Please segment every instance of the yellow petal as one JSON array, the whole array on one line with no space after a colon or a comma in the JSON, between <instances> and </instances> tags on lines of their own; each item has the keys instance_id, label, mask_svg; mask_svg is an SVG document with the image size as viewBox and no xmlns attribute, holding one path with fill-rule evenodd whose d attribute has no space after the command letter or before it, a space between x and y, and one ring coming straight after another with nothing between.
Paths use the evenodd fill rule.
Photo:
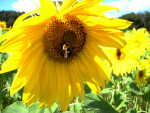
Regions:
<instances>
[{"instance_id":1,"label":"yellow petal","mask_svg":"<svg viewBox=\"0 0 150 113\"><path fill-rule=\"evenodd\" d=\"M63 0L63 2L59 10L59 15L62 15L68 12L69 10L78 0Z\"/></svg>"},{"instance_id":2,"label":"yellow petal","mask_svg":"<svg viewBox=\"0 0 150 113\"><path fill-rule=\"evenodd\" d=\"M26 60L22 62L24 63L20 70L20 71L17 72L17 76L15 76L15 78L12 84L10 91L11 95L12 95L19 90L20 87L25 85L27 81L27 80L31 79L28 77L33 76L31 75L35 73L34 71L38 69L33 69L38 67L38 65L37 67L38 63L38 62L40 58L38 55L42 53L41 52L43 53L42 49L43 50L37 43L38 46L33 47L32 49L27 51L27 56L28 57L22 56L26 58ZM37 65L34 66L33 64L37 64ZM31 68L34 70L31 71ZM28 74L29 73L31 74ZM26 79L27 78L29 79Z\"/></svg>"},{"instance_id":3,"label":"yellow petal","mask_svg":"<svg viewBox=\"0 0 150 113\"><path fill-rule=\"evenodd\" d=\"M17 18L13 25L13 28L15 28L27 17L31 14L34 13L39 13L39 9L37 9L32 11L31 11L27 13L23 14Z\"/></svg>"},{"instance_id":4,"label":"yellow petal","mask_svg":"<svg viewBox=\"0 0 150 113\"><path fill-rule=\"evenodd\" d=\"M39 93L41 85L42 85L41 82L42 76L41 76L43 73L43 68L48 58L47 59L47 55L43 54L43 49L39 49L37 53L35 54L33 58L29 58L33 60L32 61L31 60L29 64L28 62L28 67L27 66L25 70L25 71L29 71L26 73L30 73L27 76L28 79L25 81L27 81L25 86L24 89L23 95L23 99L22 99L24 103L28 103L28 105L30 105L34 103L39 97ZM32 70L27 69L29 66L30 69L32 66ZM33 59L34 57L34 61ZM40 64L39 62L40 60Z\"/></svg>"},{"instance_id":5,"label":"yellow petal","mask_svg":"<svg viewBox=\"0 0 150 113\"><path fill-rule=\"evenodd\" d=\"M101 74L104 75L105 75L107 81L109 81L111 76L110 77L110 73L108 69L102 60L103 59L101 59L97 56L96 55L94 59L96 63L100 66L99 71L101 71Z\"/></svg>"},{"instance_id":6,"label":"yellow petal","mask_svg":"<svg viewBox=\"0 0 150 113\"><path fill-rule=\"evenodd\" d=\"M83 0L81 1L74 5L74 7L72 7L71 11L70 9L70 13L75 13L79 11L85 10L85 9L93 7L97 5L103 1L104 0Z\"/></svg>"},{"instance_id":7,"label":"yellow petal","mask_svg":"<svg viewBox=\"0 0 150 113\"><path fill-rule=\"evenodd\" d=\"M63 112L68 108L70 102L72 101L73 97L71 89L70 79L68 78L70 78L68 73L68 69L64 67L67 67L67 64L62 64L58 67L55 68L58 68L58 84L57 82L58 86L58 101L61 108Z\"/></svg>"},{"instance_id":8,"label":"yellow petal","mask_svg":"<svg viewBox=\"0 0 150 113\"><path fill-rule=\"evenodd\" d=\"M100 86L99 85L88 82L87 83L87 84L94 93L99 94L100 92Z\"/></svg>"},{"instance_id":9,"label":"yellow petal","mask_svg":"<svg viewBox=\"0 0 150 113\"><path fill-rule=\"evenodd\" d=\"M41 101L45 99L46 99L45 102L46 103L47 103L46 109L47 108L48 108L52 106L56 100L57 98L57 94L58 96L57 91L57 80L58 76L56 74L57 69L56 69L55 65L56 66L53 61L54 60L50 60L48 65L47 66L47 76L48 76L47 80L48 84L46 84L45 83L43 80L43 85L44 83L45 85L45 90L49 92L46 94L45 92L45 95L43 91L43 94L41 90L41 96L44 96L42 100L41 98ZM50 99L47 99L48 98Z\"/></svg>"},{"instance_id":10,"label":"yellow petal","mask_svg":"<svg viewBox=\"0 0 150 113\"><path fill-rule=\"evenodd\" d=\"M51 0L39 0L40 2L40 15L42 19L46 19L51 17L52 16L56 15L56 8L54 4Z\"/></svg>"}]
</instances>

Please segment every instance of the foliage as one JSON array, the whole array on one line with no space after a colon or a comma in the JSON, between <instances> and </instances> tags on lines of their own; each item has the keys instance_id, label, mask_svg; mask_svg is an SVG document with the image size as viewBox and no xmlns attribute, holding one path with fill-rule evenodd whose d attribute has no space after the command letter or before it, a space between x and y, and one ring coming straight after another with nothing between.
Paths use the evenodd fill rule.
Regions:
<instances>
[{"instance_id":1,"label":"foliage","mask_svg":"<svg viewBox=\"0 0 150 113\"><path fill-rule=\"evenodd\" d=\"M134 28L138 29L139 28L144 27L142 28L147 28L147 29L150 33L150 12L147 11L143 13L138 13L136 14L132 12L133 13L126 14L118 18L123 19L125 19L133 22L133 24L127 29L130 30Z\"/></svg>"},{"instance_id":2,"label":"foliage","mask_svg":"<svg viewBox=\"0 0 150 113\"><path fill-rule=\"evenodd\" d=\"M7 23L7 27L8 27L12 26L15 21L20 15L24 13L24 12L8 11L6 11L2 10L1 12L0 10L0 19L1 21L5 21Z\"/></svg>"}]
</instances>

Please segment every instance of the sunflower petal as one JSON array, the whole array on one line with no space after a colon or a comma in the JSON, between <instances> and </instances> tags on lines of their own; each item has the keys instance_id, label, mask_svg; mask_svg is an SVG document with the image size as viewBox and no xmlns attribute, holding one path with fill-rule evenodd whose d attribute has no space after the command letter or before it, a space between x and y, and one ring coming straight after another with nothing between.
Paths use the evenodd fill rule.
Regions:
<instances>
[{"instance_id":1,"label":"sunflower petal","mask_svg":"<svg viewBox=\"0 0 150 113\"><path fill-rule=\"evenodd\" d=\"M58 101L61 108L63 112L67 109L70 102L72 101L73 97L71 89L70 79L68 78L70 78L67 73L68 71L66 70L69 70L64 68L68 65L62 64L61 67L57 67L61 69L58 70L59 75L58 73L58 95L59 93L58 97Z\"/></svg>"},{"instance_id":2,"label":"sunflower petal","mask_svg":"<svg viewBox=\"0 0 150 113\"><path fill-rule=\"evenodd\" d=\"M104 0L83 0L81 1L74 5L75 6L71 8L70 13L75 13L79 11L81 12L81 11L95 6L102 2Z\"/></svg>"},{"instance_id":3,"label":"sunflower petal","mask_svg":"<svg viewBox=\"0 0 150 113\"><path fill-rule=\"evenodd\" d=\"M13 25L13 28L15 28L27 17L31 14L34 13L39 13L39 9L37 9L32 11L31 11L27 13L23 14L17 18Z\"/></svg>"},{"instance_id":4,"label":"sunflower petal","mask_svg":"<svg viewBox=\"0 0 150 113\"><path fill-rule=\"evenodd\" d=\"M62 15L68 12L70 9L78 0L63 0L63 2L59 10L59 14Z\"/></svg>"},{"instance_id":5,"label":"sunflower petal","mask_svg":"<svg viewBox=\"0 0 150 113\"><path fill-rule=\"evenodd\" d=\"M40 10L40 15L42 19L46 19L51 17L52 16L56 15L56 8L54 4L51 0L39 0L40 2L40 7L41 5Z\"/></svg>"}]
</instances>

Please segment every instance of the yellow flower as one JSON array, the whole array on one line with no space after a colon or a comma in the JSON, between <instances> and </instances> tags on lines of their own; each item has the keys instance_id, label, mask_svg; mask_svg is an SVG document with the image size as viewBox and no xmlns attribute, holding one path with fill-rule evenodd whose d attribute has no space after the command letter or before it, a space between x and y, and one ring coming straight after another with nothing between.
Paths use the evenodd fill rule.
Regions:
<instances>
[{"instance_id":1,"label":"yellow flower","mask_svg":"<svg viewBox=\"0 0 150 113\"><path fill-rule=\"evenodd\" d=\"M149 69L150 67L150 58L148 56L146 59L142 59L140 62L140 67L143 68Z\"/></svg>"},{"instance_id":2,"label":"yellow flower","mask_svg":"<svg viewBox=\"0 0 150 113\"><path fill-rule=\"evenodd\" d=\"M149 73L147 72L150 71L145 69L145 68L141 69L138 69L136 73L136 79L135 80L136 82L139 86L140 88L142 85L142 83L147 84L147 81Z\"/></svg>"},{"instance_id":3,"label":"yellow flower","mask_svg":"<svg viewBox=\"0 0 150 113\"><path fill-rule=\"evenodd\" d=\"M131 32L127 32L125 37L126 37L128 44L129 45L133 46L132 47L133 52L134 50L135 56L138 56L136 57L140 58L142 54L143 55L145 56L145 49L149 49L150 46L149 45L150 39L148 38L149 34L145 28L141 28L137 30L134 28L132 34Z\"/></svg>"},{"instance_id":4,"label":"yellow flower","mask_svg":"<svg viewBox=\"0 0 150 113\"><path fill-rule=\"evenodd\" d=\"M121 75L120 74L122 75L128 73L129 73L137 67L139 63L139 61L130 50L128 47L128 45L125 46L125 47L121 49L113 48L103 48L104 51L112 63L112 67L113 73L117 76Z\"/></svg>"},{"instance_id":5,"label":"yellow flower","mask_svg":"<svg viewBox=\"0 0 150 113\"><path fill-rule=\"evenodd\" d=\"M124 46L125 43L126 42L119 37L124 33L119 30L127 27L132 23L125 20L112 18L108 18L102 13L112 10L117 10L119 9L106 5L102 5L98 4L103 0L83 0L77 3L75 3L79 0L64 0L58 12L56 9L52 1L48 0L40 0L40 6L38 9L22 15L18 18L14 24L13 28L1 37L1 41L5 40L0 49L1 52L10 52L11 54L2 66L2 70L0 72L1 73L7 72L15 69L19 69L14 79L10 91L11 96L23 87L24 87L23 98L22 96L23 103L27 103L29 105L33 104L37 100L39 99L40 107L44 105L50 108L57 99L62 110L65 111L72 99L80 94L84 100L84 80L95 93L100 93L100 87L105 87L105 80L110 81L110 74L102 59L109 60L99 47L98 45L109 47L115 47L120 48ZM40 13L40 16L35 16L30 18L24 19L29 15L33 13Z\"/></svg>"},{"instance_id":6,"label":"yellow flower","mask_svg":"<svg viewBox=\"0 0 150 113\"><path fill-rule=\"evenodd\" d=\"M6 22L2 21L0 21L0 26L2 29L3 30L7 29L6 28Z\"/></svg>"}]
</instances>

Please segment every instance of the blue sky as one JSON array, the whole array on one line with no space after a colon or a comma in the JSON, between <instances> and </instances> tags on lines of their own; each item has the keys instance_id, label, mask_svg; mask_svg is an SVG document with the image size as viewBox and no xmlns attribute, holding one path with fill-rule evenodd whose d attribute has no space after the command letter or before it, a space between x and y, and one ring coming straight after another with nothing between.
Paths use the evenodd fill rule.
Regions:
<instances>
[{"instance_id":1,"label":"blue sky","mask_svg":"<svg viewBox=\"0 0 150 113\"><path fill-rule=\"evenodd\" d=\"M106 13L107 16L112 17L110 16L118 17L124 14L126 14L132 12L136 12L134 13L148 11L150 12L150 0L105 0L101 3L104 4L106 4L119 8L120 12L119 13L116 11L111 11ZM36 7L33 2L37 3L38 0L4 0L0 0L0 10L10 10L19 11L23 11L27 12L36 8Z\"/></svg>"}]
</instances>

